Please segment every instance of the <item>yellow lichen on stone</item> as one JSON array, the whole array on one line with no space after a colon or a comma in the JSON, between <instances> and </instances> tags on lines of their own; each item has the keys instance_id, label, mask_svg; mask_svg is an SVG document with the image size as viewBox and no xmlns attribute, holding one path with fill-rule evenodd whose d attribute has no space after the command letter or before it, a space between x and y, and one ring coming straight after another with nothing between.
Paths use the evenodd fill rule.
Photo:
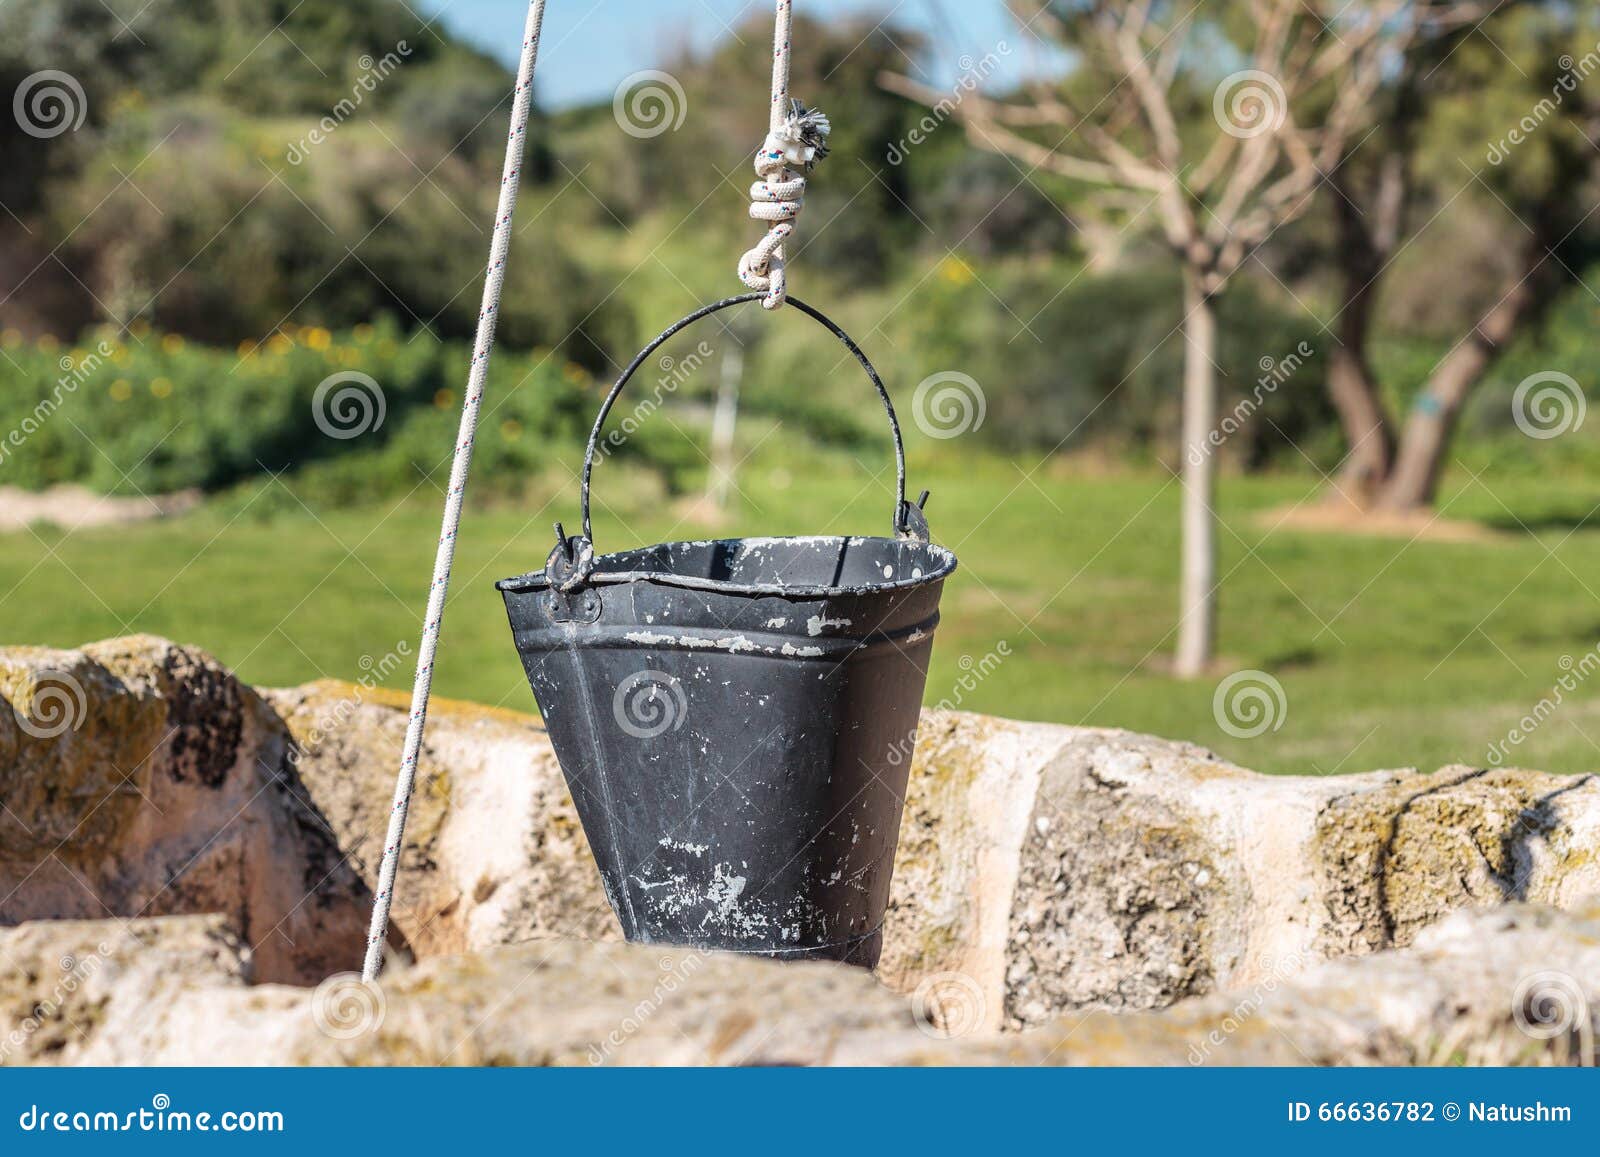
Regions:
<instances>
[{"instance_id":1,"label":"yellow lichen on stone","mask_svg":"<svg viewBox=\"0 0 1600 1157\"><path fill-rule=\"evenodd\" d=\"M0 656L0 763L0 794L12 815L28 817L26 829L6 820L6 837L0 844L12 855L45 848L70 857L103 847L138 810L155 769L151 757L166 735L166 709L154 695L132 693L116 676L81 653L9 647Z\"/></svg>"},{"instance_id":2,"label":"yellow lichen on stone","mask_svg":"<svg viewBox=\"0 0 1600 1157\"><path fill-rule=\"evenodd\" d=\"M411 702L410 692L380 687L374 687L333 679L321 679L297 688L311 697L330 700L353 699L409 714ZM540 716L505 708L434 696L429 699L429 717L446 716L463 721L483 719L523 726L541 726Z\"/></svg>"}]
</instances>

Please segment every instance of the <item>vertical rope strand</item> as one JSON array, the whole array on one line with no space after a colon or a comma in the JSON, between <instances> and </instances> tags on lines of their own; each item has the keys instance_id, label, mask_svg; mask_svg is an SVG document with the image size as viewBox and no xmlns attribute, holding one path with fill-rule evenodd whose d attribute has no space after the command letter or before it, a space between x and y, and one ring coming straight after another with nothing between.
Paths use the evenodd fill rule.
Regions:
<instances>
[{"instance_id":1,"label":"vertical rope strand","mask_svg":"<svg viewBox=\"0 0 1600 1157\"><path fill-rule=\"evenodd\" d=\"M777 133L782 127L789 111L789 86L792 49L792 0L777 0L776 7L774 55L772 81L772 100L769 123L769 132Z\"/></svg>"},{"instance_id":2,"label":"vertical rope strand","mask_svg":"<svg viewBox=\"0 0 1600 1157\"><path fill-rule=\"evenodd\" d=\"M771 223L762 240L740 258L738 274L747 287L765 293L763 308L778 309L786 299L786 240L795 228L793 222L803 202L804 176L789 168L782 139L790 113L789 86L791 58L792 0L776 0L776 9L769 133L755 158L755 169L762 179L752 184L750 216Z\"/></svg>"},{"instance_id":3,"label":"vertical rope strand","mask_svg":"<svg viewBox=\"0 0 1600 1157\"><path fill-rule=\"evenodd\" d=\"M424 732L434 664L483 394L494 339L524 155L537 54L546 0L530 0L511 116L511 124L481 309L419 651L408 725L383 854L364 961L363 979L371 983L381 967L390 911L404 832Z\"/></svg>"}]
</instances>

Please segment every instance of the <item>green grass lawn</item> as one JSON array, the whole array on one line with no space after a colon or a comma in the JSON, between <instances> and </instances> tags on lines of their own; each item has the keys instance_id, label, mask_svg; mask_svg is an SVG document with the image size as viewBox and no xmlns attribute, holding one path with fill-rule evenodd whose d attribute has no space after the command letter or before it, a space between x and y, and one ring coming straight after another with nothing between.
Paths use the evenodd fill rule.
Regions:
<instances>
[{"instance_id":1,"label":"green grass lawn","mask_svg":"<svg viewBox=\"0 0 1600 1157\"><path fill-rule=\"evenodd\" d=\"M957 550L963 568L948 584L926 699L1012 717L1127 728L1196 741L1261 771L1339 773L1382 767L1486 762L1488 752L1600 639L1600 535L1582 526L1593 500L1579 485L1522 480L1491 485L1463 476L1446 495L1447 514L1511 527L1492 542L1455 543L1315 534L1268 527L1262 515L1319 493L1311 476L1223 480L1221 667L1213 679L1182 683L1164 673L1175 616L1177 486L1164 472L1089 474L1060 462L1024 463L944 453L913 462L912 485L934 490L929 510L936 538ZM438 524L432 488L398 505L311 513L292 501L231 499L167 523L68 534L45 527L0 538L0 641L65 645L141 630L204 646L254 684L287 685L325 676L354 680L418 634ZM493 580L543 565L556 517L576 525L573 488L548 486L561 497L471 510L463 532L435 687L439 694L532 711ZM876 477L845 455L791 462L766 453L746 465L730 533L883 532L889 523L888 466ZM598 470L596 536L601 550L705 532L655 491ZM1506 761L1565 772L1600 767L1600 699L1582 684ZM1265 670L1282 684L1287 706L1276 728L1249 739L1227 734L1212 713L1215 688L1230 670ZM966 668L1004 644L1010 655L981 682ZM409 660L386 682L409 686Z\"/></svg>"}]
</instances>

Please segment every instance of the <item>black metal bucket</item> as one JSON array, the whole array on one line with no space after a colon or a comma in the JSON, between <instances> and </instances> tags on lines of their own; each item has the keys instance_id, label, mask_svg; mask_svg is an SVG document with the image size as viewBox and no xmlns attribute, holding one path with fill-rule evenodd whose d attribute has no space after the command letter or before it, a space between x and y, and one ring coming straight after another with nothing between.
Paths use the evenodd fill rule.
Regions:
<instances>
[{"instance_id":1,"label":"black metal bucket","mask_svg":"<svg viewBox=\"0 0 1600 1157\"><path fill-rule=\"evenodd\" d=\"M559 538L544 570L500 582L519 653L600 869L607 894L628 939L794 958L836 959L871 967L878 961L906 784L942 585L957 563L952 553L930 544L921 505L906 503L903 443L890 399L874 368L852 340L818 312L791 298L788 303L833 331L865 368L889 417L898 465L893 537L762 538L670 543L596 557L592 547L588 491L595 453L607 413L637 368L668 338L700 317L762 295L748 294L706 306L657 337L625 370L604 401L589 440L582 481L582 535Z\"/></svg>"}]
</instances>

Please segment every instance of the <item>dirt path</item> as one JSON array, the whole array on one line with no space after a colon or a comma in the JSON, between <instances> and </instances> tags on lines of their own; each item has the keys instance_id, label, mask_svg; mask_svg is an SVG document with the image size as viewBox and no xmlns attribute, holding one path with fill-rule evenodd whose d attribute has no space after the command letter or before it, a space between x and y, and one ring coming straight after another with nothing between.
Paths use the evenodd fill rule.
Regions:
<instances>
[{"instance_id":1,"label":"dirt path","mask_svg":"<svg viewBox=\"0 0 1600 1157\"><path fill-rule=\"evenodd\" d=\"M1514 537L1483 523L1441 517L1432 511L1401 512L1361 511L1342 503L1330 502L1309 502L1295 507L1274 509L1262 513L1257 520L1257 525L1270 530L1287 530L1395 538L1430 542L1477 543L1505 542Z\"/></svg>"},{"instance_id":2,"label":"dirt path","mask_svg":"<svg viewBox=\"0 0 1600 1157\"><path fill-rule=\"evenodd\" d=\"M0 532L16 531L37 523L48 523L67 529L131 524L174 515L192 509L200 500L200 493L194 490L150 497L117 497L100 495L77 485L60 485L41 491L28 491L8 486L0 486Z\"/></svg>"}]
</instances>

